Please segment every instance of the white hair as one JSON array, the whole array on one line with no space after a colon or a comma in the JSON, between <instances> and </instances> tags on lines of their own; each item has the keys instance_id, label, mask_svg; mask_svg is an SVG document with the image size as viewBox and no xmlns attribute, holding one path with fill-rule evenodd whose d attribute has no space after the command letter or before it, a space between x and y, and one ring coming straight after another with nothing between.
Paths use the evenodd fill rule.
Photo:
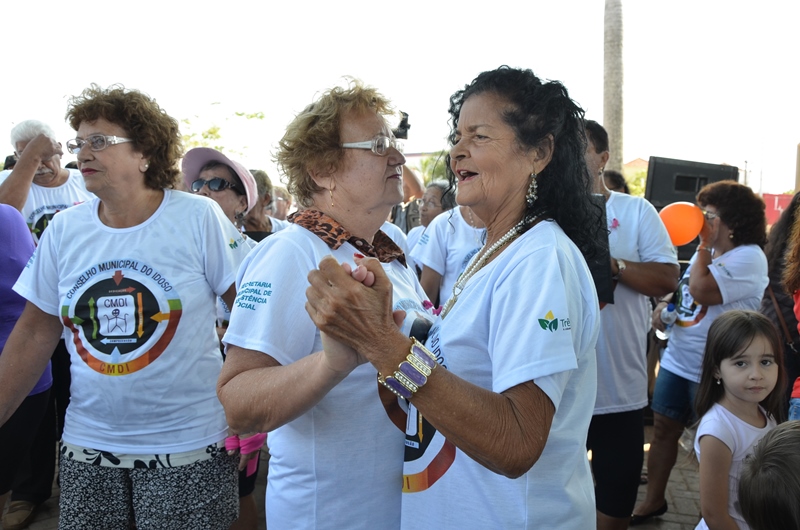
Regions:
<instances>
[{"instance_id":1,"label":"white hair","mask_svg":"<svg viewBox=\"0 0 800 530\"><path fill-rule=\"evenodd\" d=\"M30 141L40 134L42 134L56 141L56 135L52 128L45 123L40 121L31 119L19 123L11 129L10 137L12 146L16 151L18 143Z\"/></svg>"}]
</instances>

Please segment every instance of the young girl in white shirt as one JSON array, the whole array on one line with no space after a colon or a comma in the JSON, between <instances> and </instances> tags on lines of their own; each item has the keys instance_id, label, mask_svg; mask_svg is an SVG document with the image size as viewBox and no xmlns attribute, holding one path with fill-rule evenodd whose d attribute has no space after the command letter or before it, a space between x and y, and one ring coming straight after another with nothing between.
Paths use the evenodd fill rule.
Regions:
<instances>
[{"instance_id":1,"label":"young girl in white shirt","mask_svg":"<svg viewBox=\"0 0 800 530\"><path fill-rule=\"evenodd\" d=\"M724 529L737 530L749 528L739 511L737 490L740 472L744 459L762 437L784 419L783 390L785 386L785 377L780 339L775 327L766 317L754 311L732 310L718 317L710 327L704 355L702 376L695 402L697 415L700 419L694 446L700 465L700 494L702 519L695 529ZM727 483L727 488L720 486Z\"/></svg>"}]
</instances>

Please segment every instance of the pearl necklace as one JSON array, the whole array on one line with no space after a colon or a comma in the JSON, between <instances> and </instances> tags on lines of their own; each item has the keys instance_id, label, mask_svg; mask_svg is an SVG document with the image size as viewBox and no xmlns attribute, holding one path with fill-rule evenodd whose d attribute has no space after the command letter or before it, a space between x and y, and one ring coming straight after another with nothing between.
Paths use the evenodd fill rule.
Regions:
<instances>
[{"instance_id":1,"label":"pearl necklace","mask_svg":"<svg viewBox=\"0 0 800 530\"><path fill-rule=\"evenodd\" d=\"M469 216L469 220L467 223L471 227L473 235L473 239L474 239L477 245L481 245L481 229L476 226L471 208L467 207L467 211ZM483 230L485 234L485 227Z\"/></svg>"},{"instance_id":2,"label":"pearl necklace","mask_svg":"<svg viewBox=\"0 0 800 530\"><path fill-rule=\"evenodd\" d=\"M523 219L513 227L488 249L484 252L486 245L482 247L480 252L471 260L467 267L454 284L452 297L446 302L440 315L444 318L456 302L471 277L475 275L485 264L488 260L504 246L520 235L524 226L535 221L539 215L535 215Z\"/></svg>"}]
</instances>

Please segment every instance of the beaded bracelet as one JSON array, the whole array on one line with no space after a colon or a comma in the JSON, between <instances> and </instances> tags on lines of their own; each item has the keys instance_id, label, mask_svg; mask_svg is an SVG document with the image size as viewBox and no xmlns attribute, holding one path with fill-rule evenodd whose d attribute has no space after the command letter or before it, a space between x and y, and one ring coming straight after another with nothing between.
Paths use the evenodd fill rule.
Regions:
<instances>
[{"instance_id":1,"label":"beaded bracelet","mask_svg":"<svg viewBox=\"0 0 800 530\"><path fill-rule=\"evenodd\" d=\"M397 370L392 375L384 377L378 372L378 382L399 397L410 399L420 388L426 384L427 379L438 364L434 355L418 341L412 337L412 344L409 353L404 361L400 363Z\"/></svg>"}]
</instances>

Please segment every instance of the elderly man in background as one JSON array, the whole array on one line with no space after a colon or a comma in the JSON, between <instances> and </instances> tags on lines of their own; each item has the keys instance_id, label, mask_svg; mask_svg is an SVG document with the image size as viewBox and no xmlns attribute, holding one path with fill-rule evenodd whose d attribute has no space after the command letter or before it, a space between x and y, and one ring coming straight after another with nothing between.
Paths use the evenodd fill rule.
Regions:
<instances>
[{"instance_id":1,"label":"elderly man in background","mask_svg":"<svg viewBox=\"0 0 800 530\"><path fill-rule=\"evenodd\" d=\"M79 170L70 170L61 167L61 145L56 141L54 132L48 125L36 120L26 120L15 126L11 132L11 142L18 160L13 170L0 172L0 203L9 204L21 212L33 235L34 241L38 242L40 236L55 213L94 197L86 189Z\"/></svg>"},{"instance_id":2,"label":"elderly man in background","mask_svg":"<svg viewBox=\"0 0 800 530\"><path fill-rule=\"evenodd\" d=\"M601 324L597 345L597 396L586 447L592 450L592 466L594 471L598 530L627 529L636 499L644 455L643 412L648 403L646 361L646 338L650 325L651 306L648 297L661 297L676 290L679 274L676 251L654 207L644 199L608 190L603 177L604 168L609 156L608 134L598 122L587 120L585 126L587 136L586 165L595 182L595 193L604 195L611 259L611 268L615 282L614 303L605 305L600 312Z\"/></svg>"},{"instance_id":3,"label":"elderly man in background","mask_svg":"<svg viewBox=\"0 0 800 530\"><path fill-rule=\"evenodd\" d=\"M36 244L55 213L95 197L86 190L80 171L61 168L62 149L49 125L36 120L26 120L16 125L11 131L11 143L18 158L13 170L0 172L0 203L8 204L21 212ZM50 497L55 467L55 444L60 439L65 415L70 396L70 360L62 338L52 355L52 370L53 382L49 404L29 453L19 457L29 461L28 466L24 462L20 469L29 469L28 473L15 479L8 511L2 520L5 529L23 529L33 520L36 508Z\"/></svg>"}]
</instances>

